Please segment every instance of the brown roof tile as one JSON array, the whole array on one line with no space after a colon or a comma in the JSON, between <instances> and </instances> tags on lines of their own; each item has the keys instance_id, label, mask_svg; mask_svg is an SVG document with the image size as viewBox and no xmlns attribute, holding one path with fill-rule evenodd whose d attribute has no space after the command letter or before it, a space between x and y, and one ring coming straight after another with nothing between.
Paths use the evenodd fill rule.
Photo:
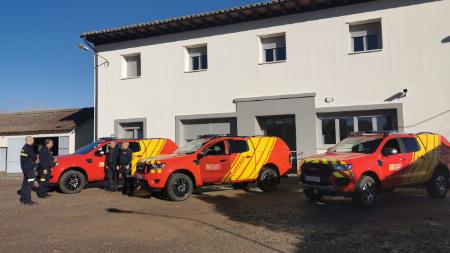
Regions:
<instances>
[{"instance_id":1,"label":"brown roof tile","mask_svg":"<svg viewBox=\"0 0 450 253\"><path fill-rule=\"evenodd\" d=\"M0 114L0 135L29 135L38 134L61 133L66 133L75 129L77 125L93 117L93 108L79 108L75 109L64 109L41 111L36 111Z\"/></svg>"}]
</instances>

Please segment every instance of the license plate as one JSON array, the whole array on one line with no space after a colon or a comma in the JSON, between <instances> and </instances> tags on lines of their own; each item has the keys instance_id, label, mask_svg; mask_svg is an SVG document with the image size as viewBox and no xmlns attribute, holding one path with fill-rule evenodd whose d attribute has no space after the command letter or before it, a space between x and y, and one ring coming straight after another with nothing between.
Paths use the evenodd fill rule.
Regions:
<instances>
[{"instance_id":1,"label":"license plate","mask_svg":"<svg viewBox=\"0 0 450 253\"><path fill-rule=\"evenodd\" d=\"M320 183L321 182L321 178L320 177L312 176L305 176L305 181L312 182Z\"/></svg>"},{"instance_id":2,"label":"license plate","mask_svg":"<svg viewBox=\"0 0 450 253\"><path fill-rule=\"evenodd\" d=\"M138 173L135 173L134 177L138 179L142 179L142 174Z\"/></svg>"}]
</instances>

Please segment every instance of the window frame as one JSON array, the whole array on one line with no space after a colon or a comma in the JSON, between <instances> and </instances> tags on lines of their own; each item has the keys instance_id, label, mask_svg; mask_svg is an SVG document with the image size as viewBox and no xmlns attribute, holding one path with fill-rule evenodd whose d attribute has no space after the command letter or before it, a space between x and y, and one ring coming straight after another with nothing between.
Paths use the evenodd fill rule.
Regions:
<instances>
[{"instance_id":1,"label":"window frame","mask_svg":"<svg viewBox=\"0 0 450 253\"><path fill-rule=\"evenodd\" d=\"M370 117L372 121L372 131L378 131L378 117L392 117L392 125L393 131L398 131L399 127L399 119L398 112L394 109L373 109L375 110L352 111L348 111L324 112L316 114L317 120L317 145L319 149L324 148L328 148L342 141L340 138L340 119L353 118L353 132L358 132L359 130L358 118ZM323 125L322 119L329 119L334 120L335 131L335 135L336 143L332 144L327 144L323 143L323 139L322 135Z\"/></svg>"},{"instance_id":2,"label":"window frame","mask_svg":"<svg viewBox=\"0 0 450 253\"><path fill-rule=\"evenodd\" d=\"M121 80L134 79L143 77L142 76L142 56L140 52L136 53L134 53L121 55L122 63L122 67ZM131 58L132 57L138 57L138 64L136 72L136 76L128 76L128 63L127 58Z\"/></svg>"},{"instance_id":3,"label":"window frame","mask_svg":"<svg viewBox=\"0 0 450 253\"><path fill-rule=\"evenodd\" d=\"M384 50L383 35L383 25L382 18L372 18L374 19L362 20L364 21L347 22L348 27L349 39L349 55L365 53L378 52ZM364 32L359 32L365 34L360 36L354 36L355 32L352 31L352 27L359 26L369 26L375 24L379 24L379 28L378 33L367 31L371 29L366 28ZM379 48L377 49L368 49L368 36L377 34L377 41ZM361 36L363 39L363 44L364 50L360 51L354 51L354 38L360 38Z\"/></svg>"},{"instance_id":4,"label":"window frame","mask_svg":"<svg viewBox=\"0 0 450 253\"><path fill-rule=\"evenodd\" d=\"M228 142L228 154L241 154L249 151L250 149L249 145L247 141L248 140L236 140L230 139ZM233 152L232 147L234 142L240 142L245 143L246 147L246 150L241 152Z\"/></svg>"},{"instance_id":5,"label":"window frame","mask_svg":"<svg viewBox=\"0 0 450 253\"><path fill-rule=\"evenodd\" d=\"M209 68L209 61L208 46L205 42L205 44L200 44L188 46L185 46L185 73L189 73L207 71ZM194 69L193 62L192 58L198 58L198 69ZM203 65L204 61L203 57L207 58L206 59L206 68L203 68ZM197 50L200 52L193 52L191 51L196 51Z\"/></svg>"},{"instance_id":6,"label":"window frame","mask_svg":"<svg viewBox=\"0 0 450 253\"><path fill-rule=\"evenodd\" d=\"M287 61L287 37L286 32L280 32L282 33L278 33L263 35L258 35L260 56L259 59L259 65L271 64L278 63L282 63ZM277 46L269 48L265 48L265 44L266 45L271 43L266 42L263 41L272 39L276 40L278 38L282 38L283 43L280 43L285 45L283 46ZM274 60L272 61L267 61L267 50L272 50ZM284 59L279 59L278 53L278 49L281 49L279 48L284 48ZM276 44L276 42L271 42L274 44Z\"/></svg>"}]
</instances>

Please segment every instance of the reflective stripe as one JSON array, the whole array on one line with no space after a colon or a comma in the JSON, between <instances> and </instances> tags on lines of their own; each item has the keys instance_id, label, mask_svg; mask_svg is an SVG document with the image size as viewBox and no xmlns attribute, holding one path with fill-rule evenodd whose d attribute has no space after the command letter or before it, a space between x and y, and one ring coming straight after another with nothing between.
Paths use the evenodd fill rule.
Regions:
<instances>
[{"instance_id":1,"label":"reflective stripe","mask_svg":"<svg viewBox=\"0 0 450 253\"><path fill-rule=\"evenodd\" d=\"M41 178L40 180L41 182L45 182L45 178Z\"/></svg>"},{"instance_id":2,"label":"reflective stripe","mask_svg":"<svg viewBox=\"0 0 450 253\"><path fill-rule=\"evenodd\" d=\"M344 176L342 175L338 172L334 172L333 175L336 177L341 178Z\"/></svg>"},{"instance_id":3,"label":"reflective stripe","mask_svg":"<svg viewBox=\"0 0 450 253\"><path fill-rule=\"evenodd\" d=\"M157 171L160 175L161 173L161 169L158 169Z\"/></svg>"},{"instance_id":4,"label":"reflective stripe","mask_svg":"<svg viewBox=\"0 0 450 253\"><path fill-rule=\"evenodd\" d=\"M20 153L20 156L28 156L28 154L24 153Z\"/></svg>"},{"instance_id":5,"label":"reflective stripe","mask_svg":"<svg viewBox=\"0 0 450 253\"><path fill-rule=\"evenodd\" d=\"M34 182L36 180L32 179L29 179L26 181L30 182Z\"/></svg>"},{"instance_id":6,"label":"reflective stripe","mask_svg":"<svg viewBox=\"0 0 450 253\"><path fill-rule=\"evenodd\" d=\"M151 170L152 175L154 172L155 174L155 170Z\"/></svg>"}]
</instances>

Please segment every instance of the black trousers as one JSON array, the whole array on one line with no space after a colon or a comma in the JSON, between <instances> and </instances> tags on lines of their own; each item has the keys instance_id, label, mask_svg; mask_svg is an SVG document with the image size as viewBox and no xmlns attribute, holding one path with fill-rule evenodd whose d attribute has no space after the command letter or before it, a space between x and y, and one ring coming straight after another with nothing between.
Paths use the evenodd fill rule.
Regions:
<instances>
[{"instance_id":1,"label":"black trousers","mask_svg":"<svg viewBox=\"0 0 450 253\"><path fill-rule=\"evenodd\" d=\"M31 190L35 180L35 171L33 170L26 170L24 171L23 172L23 180L20 192L21 196L20 201L24 203L28 203L31 202Z\"/></svg>"},{"instance_id":2,"label":"black trousers","mask_svg":"<svg viewBox=\"0 0 450 253\"><path fill-rule=\"evenodd\" d=\"M131 195L134 193L134 189L135 187L133 178L131 176L131 166L129 165L119 165L121 176L123 179L123 184L122 193L125 194ZM126 168L126 166L129 166L129 169Z\"/></svg>"},{"instance_id":3,"label":"black trousers","mask_svg":"<svg viewBox=\"0 0 450 253\"><path fill-rule=\"evenodd\" d=\"M51 174L51 170L49 169L45 169L47 170L47 174L44 174L42 169L39 175L39 185L37 193L40 197L47 195L47 194L49 190L49 182Z\"/></svg>"},{"instance_id":4,"label":"black trousers","mask_svg":"<svg viewBox=\"0 0 450 253\"><path fill-rule=\"evenodd\" d=\"M116 165L112 165L107 167L107 171L108 187L111 191L117 190L118 180L118 172L116 168Z\"/></svg>"}]
</instances>

